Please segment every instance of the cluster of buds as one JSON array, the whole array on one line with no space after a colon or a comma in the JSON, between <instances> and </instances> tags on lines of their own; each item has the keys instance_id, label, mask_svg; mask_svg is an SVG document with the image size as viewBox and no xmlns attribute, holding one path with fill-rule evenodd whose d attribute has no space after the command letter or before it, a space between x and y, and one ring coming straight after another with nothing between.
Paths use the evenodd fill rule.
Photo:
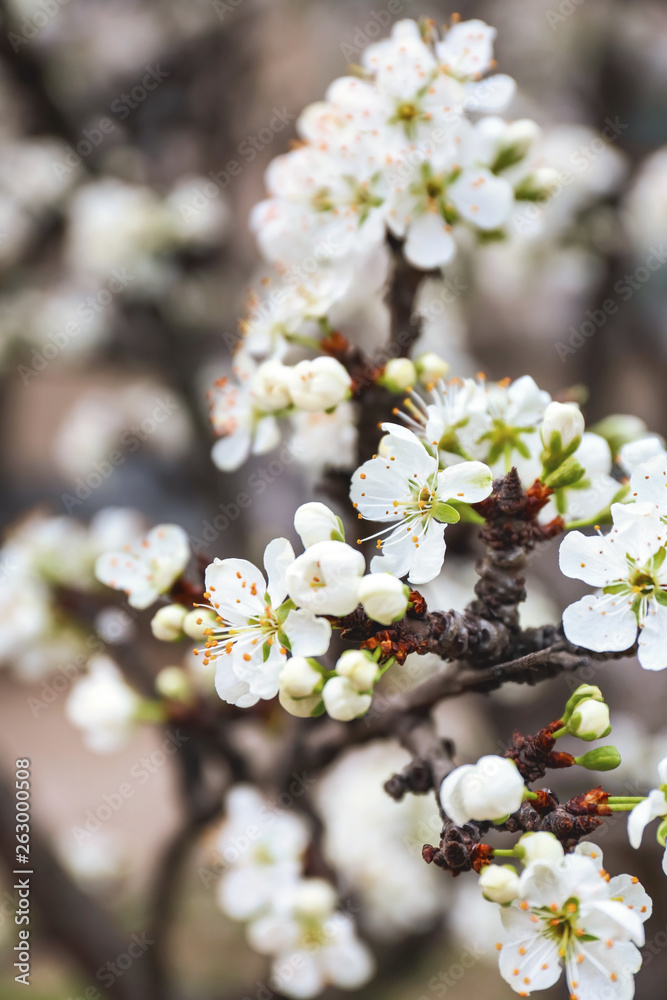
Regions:
<instances>
[{"instance_id":1,"label":"cluster of buds","mask_svg":"<svg viewBox=\"0 0 667 1000\"><path fill-rule=\"evenodd\" d=\"M584 684L578 687L566 704L563 716L531 737L516 733L504 756L488 755L471 764L460 766L445 777L439 791L439 800L446 820L439 848L425 845L423 855L427 862L433 862L455 874L468 870L482 871L484 893L497 902L510 903L512 886L518 883L518 875L512 867L485 869L494 857L512 856L526 865L538 860L553 860L574 849L582 838L598 827L605 817L617 811L625 811L639 799L613 798L599 786L562 803L550 789L530 790L529 784L543 778L549 769L560 769L578 765L588 770L609 771L619 766L622 758L614 746L598 747L580 756L554 750L556 741L566 735L588 741L606 736L611 732L608 707L598 687ZM511 850L498 850L482 842L482 837L491 829L523 834Z\"/></svg>"}]
</instances>

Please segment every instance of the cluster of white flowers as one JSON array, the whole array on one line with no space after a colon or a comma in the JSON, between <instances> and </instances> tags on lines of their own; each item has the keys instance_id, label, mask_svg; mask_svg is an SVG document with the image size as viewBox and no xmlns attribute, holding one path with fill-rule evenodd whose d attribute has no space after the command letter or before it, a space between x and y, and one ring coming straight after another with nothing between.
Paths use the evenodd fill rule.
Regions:
<instances>
[{"instance_id":1,"label":"cluster of white flowers","mask_svg":"<svg viewBox=\"0 0 667 1000\"><path fill-rule=\"evenodd\" d=\"M125 592L132 607L143 610L155 602L162 594L166 593L185 568L190 557L190 548L187 534L180 526L172 524L159 524L143 538L135 540L135 544L128 544L118 551L106 551L96 560L95 573L98 580L110 587Z\"/></svg>"},{"instance_id":2,"label":"cluster of white flowers","mask_svg":"<svg viewBox=\"0 0 667 1000\"><path fill-rule=\"evenodd\" d=\"M272 162L267 173L268 198L254 209L251 222L265 257L287 269L313 256L321 266L337 272L343 295L353 269L376 254L388 233L404 241L405 257L416 267L429 269L446 264L456 255L456 229L467 227L480 234L500 231L510 218L516 199L533 196L536 187L543 189L550 179L544 175L527 177L520 167L539 131L530 121L506 122L493 114L507 106L515 90L514 81L502 74L480 79L492 68L495 30L480 20L453 23L438 40L431 25L403 19L394 26L390 38L369 46L362 54L359 75L339 78L329 86L324 100L306 108L296 123L302 146ZM482 116L472 125L470 114Z\"/></svg>"},{"instance_id":3,"label":"cluster of white flowers","mask_svg":"<svg viewBox=\"0 0 667 1000\"><path fill-rule=\"evenodd\" d=\"M540 130L531 120L506 121L496 115L514 96L514 80L500 73L483 79L493 65L494 29L479 20L452 23L439 39L432 24L403 19L394 26L390 37L365 49L357 74L333 80L323 100L305 108L298 120L299 147L272 160L265 177L269 196L252 210L251 227L271 271L250 299L235 367L235 382L223 382L213 394L213 425L222 438L214 450L214 460L222 469L234 469L250 454L268 451L278 443L277 412L330 410L349 393L349 381L333 390L333 359L321 358L289 368L280 364L291 349L316 348L334 330L350 330L363 342L361 330L376 327L386 332L388 316L382 299L390 267L389 240L400 242L407 262L425 272L450 264L460 243L503 238L519 203L547 196L553 178L547 168L524 165ZM311 376L311 365L329 367L326 392L313 378L313 391L303 392L302 373ZM394 359L391 363L413 369L410 359ZM396 388L395 379L386 378L384 384Z\"/></svg>"},{"instance_id":4,"label":"cluster of white flowers","mask_svg":"<svg viewBox=\"0 0 667 1000\"><path fill-rule=\"evenodd\" d=\"M224 471L230 471L240 466L250 454L263 454L273 449L280 440L279 417L331 413L349 397L352 383L346 368L333 357L322 356L309 360L303 360L293 366L285 365L277 359L270 359L258 365L247 352L241 351L236 356L233 373L234 381L223 377L209 393L211 421L215 432L220 438L213 447L212 458L217 467Z\"/></svg>"},{"instance_id":5,"label":"cluster of white flowers","mask_svg":"<svg viewBox=\"0 0 667 1000\"><path fill-rule=\"evenodd\" d=\"M341 519L322 503L306 503L297 510L294 523L306 549L298 558L287 538L274 539L263 554L266 577L250 561L238 559L217 559L205 570L206 600L200 622L207 640L202 651L204 663L216 662L216 687L221 699L245 708L280 694L281 705L294 715L309 716L327 710L332 717L347 721L364 713L370 705L373 686L380 673L373 657L352 649L341 655L335 671L327 671L314 658L327 652L331 638L331 618L346 617L360 604L383 624L403 617L408 607L408 590L399 580L388 574L364 575L365 563L362 554L345 543Z\"/></svg>"},{"instance_id":6,"label":"cluster of white flowers","mask_svg":"<svg viewBox=\"0 0 667 1000\"><path fill-rule=\"evenodd\" d=\"M584 597L566 609L563 616L564 633L572 642L596 651L620 651L631 648L637 640L639 662L645 669L660 670L667 667L667 649L665 645L667 630L667 478L667 453L657 455L636 467L630 479L630 490L627 503L611 505L613 527L605 536L601 533L588 537L577 531L569 533L562 542L560 550L560 566L563 573L598 588L597 593Z\"/></svg>"},{"instance_id":7,"label":"cluster of white flowers","mask_svg":"<svg viewBox=\"0 0 667 1000\"><path fill-rule=\"evenodd\" d=\"M359 939L351 916L338 908L336 893L332 885L324 879L304 875L304 855L309 842L309 828L301 817L273 806L252 786L236 785L226 798L227 817L218 836L217 853L226 870L219 884L219 899L222 910L232 918L245 923L248 942L255 950L272 958L271 982L281 994L300 999L316 996L329 984L345 989L355 989L367 982L375 968L370 950Z\"/></svg>"},{"instance_id":8,"label":"cluster of white flowers","mask_svg":"<svg viewBox=\"0 0 667 1000\"><path fill-rule=\"evenodd\" d=\"M68 517L34 513L13 526L0 552L0 605L4 625L0 633L0 661L11 662L18 674L27 680L39 678L57 667L74 662L77 657L86 653L83 634L55 600L54 587L86 592L97 590L94 569L96 559L109 548L138 537L142 527L142 520L134 510L120 508L105 508L95 515L88 526Z\"/></svg>"}]
</instances>

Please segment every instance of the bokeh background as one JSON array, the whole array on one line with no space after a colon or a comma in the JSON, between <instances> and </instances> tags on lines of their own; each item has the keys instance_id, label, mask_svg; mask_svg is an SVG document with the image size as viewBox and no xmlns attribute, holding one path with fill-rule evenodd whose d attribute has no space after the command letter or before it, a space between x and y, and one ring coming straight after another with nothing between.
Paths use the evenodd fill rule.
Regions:
<instances>
[{"instance_id":1,"label":"bokeh background","mask_svg":"<svg viewBox=\"0 0 667 1000\"><path fill-rule=\"evenodd\" d=\"M3 530L33 532L24 518L56 515L87 524L105 507L132 507L150 523L176 521L201 542L202 556L259 555L270 538L290 532L296 505L318 494L322 462L250 480L267 468L266 457L225 476L212 466L205 391L227 369L258 255L246 223L249 210L262 196L264 168L294 140L296 115L399 17L450 18L447 4L403 0L389 12L384 0L8 0L0 4L0 391L2 470L0 508ZM610 413L636 414L654 432L667 434L667 269L646 267L667 248L667 7L658 0L493 0L456 4L462 18L480 17L497 27L496 59L519 85L511 117L533 117L544 127L544 159L574 177L557 195L541 235L518 233L457 265L456 277L465 290L444 313L424 324L423 343L451 360L453 375L484 370L492 379L529 373L554 395L567 391L582 401L589 424ZM79 638L60 628L17 651L12 641L0 641L0 746L5 773L19 756L32 758L34 819L75 884L119 917L128 933L145 928L145 902L161 852L179 823L179 788L171 757L139 780L136 765L160 746L162 736L143 730L117 755L92 754L63 715L68 686L51 683L74 658ZM402 755L392 745L373 747L318 781L315 795L345 822L350 839L368 837L368 878L358 857L347 875L363 931L377 944L381 972L363 995L410 1000L513 996L496 974L493 934L470 892L420 863L421 844L433 836L433 814L420 803L408 813L385 797L380 785ZM261 997L266 965L245 944L241 927L225 919L199 873L208 849L205 837L186 866L169 948L170 983L176 997ZM641 788L667 747L666 679L623 661L604 668L616 739L625 759L619 781ZM491 751L517 727L534 728L558 714L569 688L559 679L540 688L461 700L439 712L441 731L457 740L461 758ZM619 819L603 837L611 870L637 873L657 901L637 998L662 1000L667 972L667 899L656 848L634 856ZM35 999L81 997L88 986L72 953L54 945L47 920L35 911L32 995ZM555 547L547 548L530 564L535 596L527 612L532 624L553 618L578 589L556 573ZM60 525L49 572L69 590L103 544L101 528L70 536ZM462 532L451 572L439 591L443 607L465 605L471 586L470 537ZM145 620L123 624L121 639L152 671L173 661L175 653L152 642ZM0 892L2 995L13 995L11 896L6 878ZM75 832L130 775L136 792L84 841ZM224 529L207 533L206 525L243 490L253 499ZM18 610L9 587L0 602L0 635L31 609L29 597ZM111 646L117 639L112 612L102 621L86 595L82 612ZM254 754L271 756L271 716L263 732L249 724L246 739ZM399 918L416 887L430 900L412 924ZM393 831L392 848L367 832L374 824ZM383 850L387 871L404 866L404 876L383 887ZM83 547L68 571L66 554ZM547 996L565 996L564 982Z\"/></svg>"}]
</instances>

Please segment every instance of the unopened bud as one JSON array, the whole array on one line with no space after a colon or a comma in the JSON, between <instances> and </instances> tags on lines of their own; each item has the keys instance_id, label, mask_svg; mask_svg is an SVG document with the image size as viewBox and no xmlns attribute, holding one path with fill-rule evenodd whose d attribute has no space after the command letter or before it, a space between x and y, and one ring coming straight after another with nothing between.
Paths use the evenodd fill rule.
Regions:
<instances>
[{"instance_id":1,"label":"unopened bud","mask_svg":"<svg viewBox=\"0 0 667 1000\"><path fill-rule=\"evenodd\" d=\"M445 378L450 370L450 364L435 352L426 352L415 359L415 366L419 380L425 386Z\"/></svg>"},{"instance_id":2,"label":"unopened bud","mask_svg":"<svg viewBox=\"0 0 667 1000\"><path fill-rule=\"evenodd\" d=\"M282 669L279 678L279 687L291 698L302 698L309 697L322 689L323 683L323 678L316 661L307 659L303 657L291 657Z\"/></svg>"},{"instance_id":3,"label":"unopened bud","mask_svg":"<svg viewBox=\"0 0 667 1000\"><path fill-rule=\"evenodd\" d=\"M186 608L179 604L170 604L160 608L151 619L151 631L156 639L168 642L177 641L182 638L184 633L183 624L188 613Z\"/></svg>"},{"instance_id":4,"label":"unopened bud","mask_svg":"<svg viewBox=\"0 0 667 1000\"><path fill-rule=\"evenodd\" d=\"M503 905L507 905L517 898L519 891L519 876L513 865L495 865L491 864L485 866L480 873L479 883L484 899Z\"/></svg>"},{"instance_id":5,"label":"unopened bud","mask_svg":"<svg viewBox=\"0 0 667 1000\"><path fill-rule=\"evenodd\" d=\"M367 574L363 577L359 585L358 596L366 614L375 621L387 625L404 617L407 609L409 594L409 589L393 574L385 572Z\"/></svg>"},{"instance_id":6,"label":"unopened bud","mask_svg":"<svg viewBox=\"0 0 667 1000\"><path fill-rule=\"evenodd\" d=\"M208 632L206 631L216 626L217 620L217 616L212 610L195 608L187 614L183 621L183 630L188 637L200 642L207 638Z\"/></svg>"},{"instance_id":7,"label":"unopened bud","mask_svg":"<svg viewBox=\"0 0 667 1000\"><path fill-rule=\"evenodd\" d=\"M155 681L155 687L157 692L163 697L172 701L185 702L190 700L192 696L192 685L185 670L177 666L170 666L162 669L157 675Z\"/></svg>"},{"instance_id":8,"label":"unopened bud","mask_svg":"<svg viewBox=\"0 0 667 1000\"><path fill-rule=\"evenodd\" d=\"M528 832L520 838L515 849L525 866L537 861L548 862L558 862L564 857L564 850L561 844L552 833L542 831L538 832Z\"/></svg>"},{"instance_id":9,"label":"unopened bud","mask_svg":"<svg viewBox=\"0 0 667 1000\"><path fill-rule=\"evenodd\" d=\"M607 771L616 769L622 762L620 753L616 747L610 745L596 748L579 757L575 757L575 763L589 770L602 771Z\"/></svg>"},{"instance_id":10,"label":"unopened bud","mask_svg":"<svg viewBox=\"0 0 667 1000\"><path fill-rule=\"evenodd\" d=\"M586 741L590 741L604 737L611 732L609 709L605 703L590 699L581 702L577 705L567 725L570 734Z\"/></svg>"},{"instance_id":11,"label":"unopened bud","mask_svg":"<svg viewBox=\"0 0 667 1000\"><path fill-rule=\"evenodd\" d=\"M396 358L388 361L381 374L378 379L378 383L386 388L393 393L399 393L404 391L415 384L417 379L417 372L414 362L407 358Z\"/></svg>"}]
</instances>

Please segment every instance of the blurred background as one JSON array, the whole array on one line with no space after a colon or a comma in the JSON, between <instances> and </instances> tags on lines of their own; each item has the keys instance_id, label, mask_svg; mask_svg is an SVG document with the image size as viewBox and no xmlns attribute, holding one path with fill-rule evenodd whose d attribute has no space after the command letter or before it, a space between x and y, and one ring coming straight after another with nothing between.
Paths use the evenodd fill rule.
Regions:
<instances>
[{"instance_id":1,"label":"blurred background","mask_svg":"<svg viewBox=\"0 0 667 1000\"><path fill-rule=\"evenodd\" d=\"M294 140L296 115L399 17L450 18L450 6L418 0L299 0L6 0L0 4L0 389L2 469L0 512L6 539L0 606L0 743L3 771L10 775L16 756L32 759L34 819L77 890L117 916L127 935L146 928L144 902L161 853L179 824L179 781L161 733L142 730L116 755L95 756L64 716L71 676L90 653L86 631L65 614L73 610L108 650L125 643L153 671L183 656L152 642L146 621L133 619L95 591L91 574L94 557L129 531L164 520L185 526L204 561L235 554L258 560L271 537L292 534L293 509L318 494L323 468L315 430L308 467L271 467L264 456L225 476L213 467L205 392L227 370L259 257L246 223L250 209L263 195L263 170ZM480 17L498 29L495 52L499 67L519 84L510 116L534 118L543 128L541 155L569 177L545 211L544 224L459 258L449 277L464 292L424 320L421 344L450 360L453 375L485 371L491 379L529 373L554 395L573 389L591 424L609 413L635 414L655 433L667 434L667 18L667 6L657 0L492 0L456 4L462 18ZM381 784L405 757L396 746L372 744L318 778L313 794L328 824L330 862L337 864L362 932L377 947L380 971L363 996L427 999L514 996L497 975L492 918L470 888L422 865L421 844L438 836L431 802L392 803ZM204 836L186 867L169 940L170 980L183 997L247 997L264 1000L265 964L216 905L215 888L200 876L210 845ZM616 742L626 761L617 779L632 790L652 781L652 764L667 752L666 679L623 661L603 668ZM455 738L461 760L495 750L517 727L536 728L557 716L570 690L562 678L538 688L464 699L438 712L442 733ZM637 998L662 1000L667 972L667 904L656 847L634 856L619 819L602 838L609 870L637 873L656 900ZM32 997L106 996L103 986L81 976L75 952L54 944L50 927L35 909ZM535 593L524 619L534 625L557 619L564 604L582 591L555 572L557 548L551 545L530 564ZM438 585L440 607L465 606L472 588L471 535L461 532L448 581ZM13 906L7 878L0 888L2 995L13 995ZM269 712L261 727L249 721L244 737L253 754L271 756L274 721ZM12 559L25 560L40 569L28 581L12 584ZM119 808L99 808L128 781L133 791ZM352 859L344 837L366 844ZM253 499L243 510L233 500L244 491ZM420 665L407 670L405 683L415 683ZM564 982L544 996L565 996Z\"/></svg>"}]
</instances>

